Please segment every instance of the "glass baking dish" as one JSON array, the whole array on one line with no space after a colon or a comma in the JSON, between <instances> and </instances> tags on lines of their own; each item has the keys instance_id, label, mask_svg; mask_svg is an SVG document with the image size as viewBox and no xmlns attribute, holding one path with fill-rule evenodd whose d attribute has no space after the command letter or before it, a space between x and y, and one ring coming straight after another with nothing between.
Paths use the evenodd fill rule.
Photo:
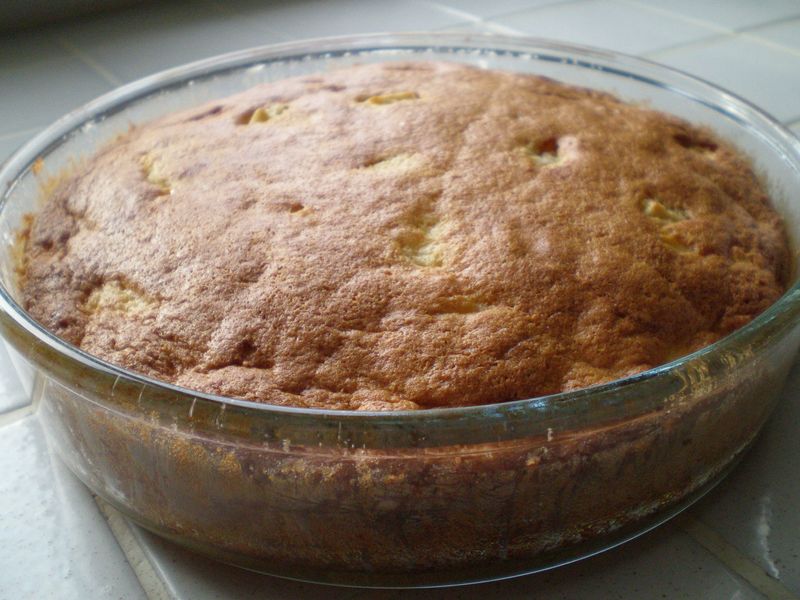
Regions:
<instances>
[{"instance_id":1,"label":"glass baking dish","mask_svg":"<svg viewBox=\"0 0 800 600\"><path fill-rule=\"evenodd\" d=\"M444 585L480 581L543 570L606 549L649 529L680 511L720 480L751 443L769 415L800 344L798 287L796 283L776 304L744 328L701 351L633 377L569 393L477 407L372 413L285 408L213 396L152 380L89 356L42 329L15 301L16 234L44 199L45 182L132 125L264 82L366 62L404 60L445 60L547 76L567 83L604 90L710 127L750 155L785 220L795 248L800 234L800 142L775 121L746 102L707 83L650 62L608 52L533 39L455 34L381 34L284 44L239 52L173 69L124 86L63 117L10 158L0 172L4 190L0 202L0 331L39 406L37 413L57 454L91 490L145 528L219 560L279 576L346 585L395 587Z\"/></svg>"}]
</instances>

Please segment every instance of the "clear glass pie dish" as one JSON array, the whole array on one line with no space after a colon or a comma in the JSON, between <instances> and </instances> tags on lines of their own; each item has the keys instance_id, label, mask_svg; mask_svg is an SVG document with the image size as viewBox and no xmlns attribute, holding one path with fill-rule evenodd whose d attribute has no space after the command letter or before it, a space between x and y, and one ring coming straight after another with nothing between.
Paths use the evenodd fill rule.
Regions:
<instances>
[{"instance_id":1,"label":"clear glass pie dish","mask_svg":"<svg viewBox=\"0 0 800 600\"><path fill-rule=\"evenodd\" d=\"M547 76L571 84L603 90L710 127L748 154L769 188L776 208L783 214L794 248L800 235L800 142L772 119L744 101L706 83L652 63L620 55L537 40L452 34L403 34L318 40L253 49L181 67L129 84L65 116L16 153L0 170L4 189L0 203L0 331L39 404L38 413L53 448L75 474L98 495L147 529L222 561L281 576L346 585L402 587L473 582L542 570L600 551L651 528L681 510L719 481L749 446L768 417L800 345L800 290L796 283L777 303L741 330L698 352L629 378L572 392L493 405L416 411L357 412L286 408L203 394L144 377L88 355L45 331L18 305L16 236L43 200L43 182L137 123L268 81L359 63L394 60L446 60Z\"/></svg>"}]
</instances>

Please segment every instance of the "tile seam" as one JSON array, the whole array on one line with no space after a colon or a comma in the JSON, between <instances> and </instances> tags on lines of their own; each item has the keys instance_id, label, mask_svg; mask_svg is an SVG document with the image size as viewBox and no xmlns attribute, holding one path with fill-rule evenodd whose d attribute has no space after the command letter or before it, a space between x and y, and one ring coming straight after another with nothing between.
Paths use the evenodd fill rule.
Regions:
<instances>
[{"instance_id":1,"label":"tile seam","mask_svg":"<svg viewBox=\"0 0 800 600\"><path fill-rule=\"evenodd\" d=\"M131 531L129 525L121 514L114 509L107 503L93 494L92 496L98 508L108 525L111 532L149 600L176 600L177 598L170 590L151 563L141 545Z\"/></svg>"},{"instance_id":2,"label":"tile seam","mask_svg":"<svg viewBox=\"0 0 800 600\"><path fill-rule=\"evenodd\" d=\"M699 39L671 45L642 53L641 56L649 57L659 54L666 54L673 51L694 47L702 47L718 41L728 39L732 40L739 39L744 39L781 52L800 57L800 49L785 45L757 35L759 30L782 22L786 19L774 19L760 24L738 28L711 28L707 22L702 22L707 28L717 31L717 33ZM672 15L678 14L667 10L638 3L634 0L615 0L613 1L650 9L655 12ZM798 16L790 16L788 20L796 20Z\"/></svg>"},{"instance_id":3,"label":"tile seam","mask_svg":"<svg viewBox=\"0 0 800 600\"><path fill-rule=\"evenodd\" d=\"M769 575L765 570L740 551L711 528L694 517L685 514L678 520L678 526L694 540L719 560L732 571L744 579L756 590L771 600L799 600L800 598L789 590L778 580Z\"/></svg>"},{"instance_id":4,"label":"tile seam","mask_svg":"<svg viewBox=\"0 0 800 600\"><path fill-rule=\"evenodd\" d=\"M636 7L647 11L674 18L691 24L722 33L733 33L735 29L718 25L712 22L690 16L664 8L653 6L652 5L634 0L611 0L618 3Z\"/></svg>"},{"instance_id":5,"label":"tile seam","mask_svg":"<svg viewBox=\"0 0 800 600\"><path fill-rule=\"evenodd\" d=\"M739 37L755 42L767 47L784 52L793 56L800 57L800 49L795 48L761 37L756 34L749 31L745 31L738 33Z\"/></svg>"},{"instance_id":6,"label":"tile seam","mask_svg":"<svg viewBox=\"0 0 800 600\"><path fill-rule=\"evenodd\" d=\"M41 130L41 127L34 127L26 129L0 134L0 141L4 141L16 137L24 135L32 135Z\"/></svg>"},{"instance_id":7,"label":"tile seam","mask_svg":"<svg viewBox=\"0 0 800 600\"><path fill-rule=\"evenodd\" d=\"M495 33L509 35L526 35L522 31L509 26L504 25L499 23L495 23L491 21L484 21L486 28Z\"/></svg>"},{"instance_id":8,"label":"tile seam","mask_svg":"<svg viewBox=\"0 0 800 600\"><path fill-rule=\"evenodd\" d=\"M647 58L653 58L662 55L668 54L674 51L681 50L694 47L698 49L726 39L735 39L736 35L733 31L721 33L717 33L704 38L671 45L641 53L640 56Z\"/></svg>"},{"instance_id":9,"label":"tile seam","mask_svg":"<svg viewBox=\"0 0 800 600\"><path fill-rule=\"evenodd\" d=\"M675 50L680 50L685 48L694 46L699 49L703 47L725 39L736 37L731 33L717 33L698 39L679 43L671 44L642 52L638 56L649 58L661 54L667 54Z\"/></svg>"},{"instance_id":10,"label":"tile seam","mask_svg":"<svg viewBox=\"0 0 800 600\"><path fill-rule=\"evenodd\" d=\"M550 9L554 9L559 7L577 4L587 4L598 0L559 0L555 2L537 6L533 6L523 9L518 9L511 11L490 15L481 18L487 22L497 18L504 18L518 16L523 14L539 12Z\"/></svg>"},{"instance_id":11,"label":"tile seam","mask_svg":"<svg viewBox=\"0 0 800 600\"><path fill-rule=\"evenodd\" d=\"M500 34L515 36L526 36L526 34L520 30L484 19L481 19L477 21L464 21L457 23L440 27L431 31L445 31L452 30L452 28L465 25L476 25L481 26L486 29L489 33ZM476 32L480 34L484 32Z\"/></svg>"},{"instance_id":12,"label":"tile seam","mask_svg":"<svg viewBox=\"0 0 800 600\"><path fill-rule=\"evenodd\" d=\"M467 11L464 11L440 2L429 2L428 5L449 15L462 19L466 22L473 23L478 23L482 21L482 18Z\"/></svg>"},{"instance_id":13,"label":"tile seam","mask_svg":"<svg viewBox=\"0 0 800 600\"><path fill-rule=\"evenodd\" d=\"M744 26L736 29L737 32L744 33L751 33L761 29L785 23L787 21L796 21L800 22L800 11L799 13L783 17L779 17L760 23Z\"/></svg>"},{"instance_id":14,"label":"tile seam","mask_svg":"<svg viewBox=\"0 0 800 600\"><path fill-rule=\"evenodd\" d=\"M0 428L11 425L28 417L35 413L36 409L36 405L32 402L30 403L7 412L0 414Z\"/></svg>"},{"instance_id":15,"label":"tile seam","mask_svg":"<svg viewBox=\"0 0 800 600\"><path fill-rule=\"evenodd\" d=\"M53 40L73 56L91 69L100 76L108 83L116 87L122 85L124 82L114 74L100 62L83 50L62 36L53 34Z\"/></svg>"}]
</instances>

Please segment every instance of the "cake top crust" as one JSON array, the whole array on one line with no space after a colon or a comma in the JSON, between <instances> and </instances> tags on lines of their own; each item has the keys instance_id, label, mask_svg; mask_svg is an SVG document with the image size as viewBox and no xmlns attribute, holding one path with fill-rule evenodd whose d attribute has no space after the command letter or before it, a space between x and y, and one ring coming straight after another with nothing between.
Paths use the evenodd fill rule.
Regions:
<instances>
[{"instance_id":1,"label":"cake top crust","mask_svg":"<svg viewBox=\"0 0 800 600\"><path fill-rule=\"evenodd\" d=\"M656 366L713 342L745 324L779 298L788 283L789 253L784 228L747 160L730 145L680 119L591 91L532 76L485 70L452 63L414 62L372 64L270 83L132 128L61 180L26 234L21 284L24 307L46 328L101 359L192 389L271 404L334 409L383 410L475 405L527 398L606 382Z\"/></svg>"}]
</instances>

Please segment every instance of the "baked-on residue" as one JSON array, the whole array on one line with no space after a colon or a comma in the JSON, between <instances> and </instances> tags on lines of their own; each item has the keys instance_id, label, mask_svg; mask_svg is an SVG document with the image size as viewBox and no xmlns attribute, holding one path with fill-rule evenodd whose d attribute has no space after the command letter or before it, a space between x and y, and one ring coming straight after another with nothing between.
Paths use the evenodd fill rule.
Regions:
<instances>
[{"instance_id":1,"label":"baked-on residue","mask_svg":"<svg viewBox=\"0 0 800 600\"><path fill-rule=\"evenodd\" d=\"M274 404L343 409L406 409L479 404L518 399L586 386L636 373L709 344L751 320L779 297L786 286L789 256L784 229L747 161L733 147L678 119L597 93L530 76L483 70L450 63L384 63L272 83L134 128L98 153L58 186L30 229L25 250L23 286L24 306L46 327L92 354L154 377L198 390Z\"/></svg>"}]
</instances>

